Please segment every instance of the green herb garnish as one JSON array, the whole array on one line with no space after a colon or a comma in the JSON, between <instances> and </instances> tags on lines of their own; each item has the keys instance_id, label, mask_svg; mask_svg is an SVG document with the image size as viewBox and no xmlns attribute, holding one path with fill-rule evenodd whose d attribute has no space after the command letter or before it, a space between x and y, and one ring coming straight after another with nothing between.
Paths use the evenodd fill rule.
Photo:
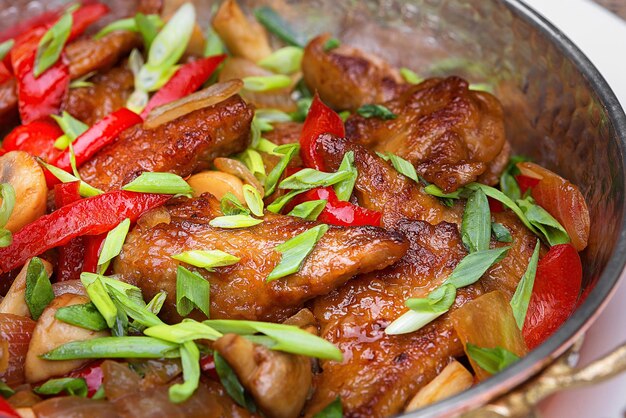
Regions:
<instances>
[{"instance_id":1,"label":"green herb garnish","mask_svg":"<svg viewBox=\"0 0 626 418\"><path fill-rule=\"evenodd\" d=\"M538 240L526 270L518 285L514 294L510 302L517 325L520 330L522 329L525 321L529 304L531 298L539 259L540 243Z\"/></svg>"},{"instance_id":2,"label":"green herb garnish","mask_svg":"<svg viewBox=\"0 0 626 418\"><path fill-rule=\"evenodd\" d=\"M177 266L176 291L176 305L177 311L181 316L185 317L192 311L194 307L203 312L208 318L210 315L209 311L210 307L209 294L210 296L210 282L195 272L192 272L181 266Z\"/></svg>"},{"instance_id":3,"label":"green herb garnish","mask_svg":"<svg viewBox=\"0 0 626 418\"><path fill-rule=\"evenodd\" d=\"M281 254L281 261L275 267L267 278L267 282L275 280L289 275L298 272L305 259L312 251L317 243L328 230L329 226L323 224L312 228L296 236L277 246L274 250Z\"/></svg>"},{"instance_id":4,"label":"green herb garnish","mask_svg":"<svg viewBox=\"0 0 626 418\"><path fill-rule=\"evenodd\" d=\"M28 264L26 276L25 300L33 319L36 320L40 317L44 310L54 298L54 292L44 265L41 259L37 257L33 257Z\"/></svg>"},{"instance_id":5,"label":"green herb garnish","mask_svg":"<svg viewBox=\"0 0 626 418\"><path fill-rule=\"evenodd\" d=\"M466 348L467 353L471 359L475 361L478 365L480 367L490 374L496 374L508 367L519 360L519 357L513 353L501 347L489 348L482 348L470 343L467 343Z\"/></svg>"},{"instance_id":6,"label":"green herb garnish","mask_svg":"<svg viewBox=\"0 0 626 418\"><path fill-rule=\"evenodd\" d=\"M356 113L365 118L376 118L384 120L391 120L396 119L398 115L394 113L389 109L383 105L375 104L366 104L357 109Z\"/></svg>"}]
</instances>

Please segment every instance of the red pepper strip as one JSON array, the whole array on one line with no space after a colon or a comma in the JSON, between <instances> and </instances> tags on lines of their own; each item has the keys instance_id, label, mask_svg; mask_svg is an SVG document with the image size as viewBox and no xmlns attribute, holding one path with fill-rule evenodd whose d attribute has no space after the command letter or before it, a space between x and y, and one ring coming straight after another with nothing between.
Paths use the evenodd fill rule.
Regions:
<instances>
[{"instance_id":1,"label":"red pepper strip","mask_svg":"<svg viewBox=\"0 0 626 418\"><path fill-rule=\"evenodd\" d=\"M17 81L18 107L22 123L27 124L59 112L63 99L68 91L70 82L69 68L63 56L51 67L36 79L33 73L35 58L39 41L46 31L43 27L35 29L21 37L11 51L11 62Z\"/></svg>"},{"instance_id":2,"label":"red pepper strip","mask_svg":"<svg viewBox=\"0 0 626 418\"><path fill-rule=\"evenodd\" d=\"M575 309L580 294L582 279L582 266L578 251L570 244L559 244L551 247L547 254L539 261L532 293L523 330L523 335L529 349L533 349L553 334L567 319Z\"/></svg>"},{"instance_id":3,"label":"red pepper strip","mask_svg":"<svg viewBox=\"0 0 626 418\"><path fill-rule=\"evenodd\" d=\"M59 18L63 10L50 11L26 20L22 21L15 25L5 30L0 33L0 42L3 42L7 40L16 38L21 34L25 33L35 28L43 26L48 26L54 24Z\"/></svg>"},{"instance_id":4,"label":"red pepper strip","mask_svg":"<svg viewBox=\"0 0 626 418\"><path fill-rule=\"evenodd\" d=\"M72 23L72 28L69 36L67 42L70 42L75 39L83 33L84 33L87 28L105 15L109 13L110 9L106 5L98 3L93 3L91 4L83 5L72 13L73 22ZM56 21L49 25L52 26Z\"/></svg>"},{"instance_id":5,"label":"red pepper strip","mask_svg":"<svg viewBox=\"0 0 626 418\"><path fill-rule=\"evenodd\" d=\"M490 210L493 213L499 213L504 211L504 207L502 203L490 197L487 197Z\"/></svg>"},{"instance_id":6,"label":"red pepper strip","mask_svg":"<svg viewBox=\"0 0 626 418\"><path fill-rule=\"evenodd\" d=\"M52 248L67 244L70 240L79 236L100 234L110 231L127 217L134 221L143 213L166 202L172 196L156 194L147 194L124 191L113 191L104 194L81 200L60 208L48 215L43 216L29 224L13 235L13 241L11 245L0 249L0 271L5 272L22 265L31 257L39 255Z\"/></svg>"},{"instance_id":7,"label":"red pepper strip","mask_svg":"<svg viewBox=\"0 0 626 418\"><path fill-rule=\"evenodd\" d=\"M323 103L317 94L316 94L312 102L310 109L304 122L302 132L300 138L300 155L305 167L314 168L322 171L326 170L325 162L317 153L315 146L316 140L321 134L328 133L341 137L345 137L345 128L342 120L339 115Z\"/></svg>"},{"instance_id":8,"label":"red pepper strip","mask_svg":"<svg viewBox=\"0 0 626 418\"><path fill-rule=\"evenodd\" d=\"M85 272L96 273L97 271L99 257L104 241L106 238L107 234L103 233L98 235L91 235L83 237L85 245L84 257L83 264L83 271Z\"/></svg>"},{"instance_id":9,"label":"red pepper strip","mask_svg":"<svg viewBox=\"0 0 626 418\"><path fill-rule=\"evenodd\" d=\"M528 176L520 175L516 175L515 178L520 188L521 192L523 196L529 188L530 189L538 185L540 181L539 179L533 178Z\"/></svg>"},{"instance_id":10,"label":"red pepper strip","mask_svg":"<svg viewBox=\"0 0 626 418\"><path fill-rule=\"evenodd\" d=\"M4 150L6 149L0 148L0 156L1 156L7 153L9 151Z\"/></svg>"},{"instance_id":11,"label":"red pepper strip","mask_svg":"<svg viewBox=\"0 0 626 418\"><path fill-rule=\"evenodd\" d=\"M0 397L0 418L20 418L20 416L13 408L4 398Z\"/></svg>"},{"instance_id":12,"label":"red pepper strip","mask_svg":"<svg viewBox=\"0 0 626 418\"><path fill-rule=\"evenodd\" d=\"M101 366L104 361L101 360L90 363L81 369L73 371L69 374L69 377L76 378L81 378L85 379L87 385L88 391L88 397L91 398L97 391L101 386L103 382L104 373Z\"/></svg>"},{"instance_id":13,"label":"red pepper strip","mask_svg":"<svg viewBox=\"0 0 626 418\"><path fill-rule=\"evenodd\" d=\"M57 281L78 280L83 269L83 261L85 249L83 237L76 237L67 244L59 248L58 267L56 273ZM54 186L55 204L57 208L65 206L81 199L79 192L79 182L73 182L71 183L62 183Z\"/></svg>"},{"instance_id":14,"label":"red pepper strip","mask_svg":"<svg viewBox=\"0 0 626 418\"><path fill-rule=\"evenodd\" d=\"M6 81L10 80L13 76L6 64L5 65L4 61L0 61L0 85L4 84Z\"/></svg>"},{"instance_id":15,"label":"red pepper strip","mask_svg":"<svg viewBox=\"0 0 626 418\"><path fill-rule=\"evenodd\" d=\"M59 136L63 135L63 132L56 122L49 119L43 119L25 125L21 125L12 130L5 138L3 142L3 147L7 152L12 151L19 150L27 152L34 156L38 156L46 161L53 161L57 159L61 152L54 147L54 143Z\"/></svg>"},{"instance_id":16,"label":"red pepper strip","mask_svg":"<svg viewBox=\"0 0 626 418\"><path fill-rule=\"evenodd\" d=\"M214 359L213 355L207 354L200 359L200 363L202 372L208 377L214 380L219 381L219 377L216 371Z\"/></svg>"},{"instance_id":17,"label":"red pepper strip","mask_svg":"<svg viewBox=\"0 0 626 418\"><path fill-rule=\"evenodd\" d=\"M115 141L121 132L143 121L141 117L133 112L125 108L121 108L105 117L87 130L74 141L72 145L76 158L76 164L79 167L88 160L103 147ZM71 169L69 149L60 155L54 164L59 167L69 172Z\"/></svg>"},{"instance_id":18,"label":"red pepper strip","mask_svg":"<svg viewBox=\"0 0 626 418\"><path fill-rule=\"evenodd\" d=\"M286 207L286 213L298 204L308 201L315 200L327 200L327 204L316 220L328 224L342 226L363 226L367 225L376 226L380 226L382 214L380 212L367 209L353 204L349 202L339 200L332 186L310 190L295 197Z\"/></svg>"},{"instance_id":19,"label":"red pepper strip","mask_svg":"<svg viewBox=\"0 0 626 418\"><path fill-rule=\"evenodd\" d=\"M150 100L140 116L145 119L152 109L185 97L194 92L205 83L216 69L226 57L226 55L219 55L201 59L183 65L170 79Z\"/></svg>"}]
</instances>

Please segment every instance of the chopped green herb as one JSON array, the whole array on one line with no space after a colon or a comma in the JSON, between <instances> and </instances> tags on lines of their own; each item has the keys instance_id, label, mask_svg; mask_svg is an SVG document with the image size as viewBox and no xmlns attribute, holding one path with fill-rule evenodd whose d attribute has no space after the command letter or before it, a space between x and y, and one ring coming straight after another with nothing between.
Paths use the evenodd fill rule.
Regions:
<instances>
[{"instance_id":1,"label":"chopped green herb","mask_svg":"<svg viewBox=\"0 0 626 418\"><path fill-rule=\"evenodd\" d=\"M247 184L243 186L243 192L246 203L251 212L255 215L260 217L263 216L264 203L262 198L258 190L254 187Z\"/></svg>"},{"instance_id":2,"label":"chopped green herb","mask_svg":"<svg viewBox=\"0 0 626 418\"><path fill-rule=\"evenodd\" d=\"M252 148L248 148L242 153L238 155L238 159L243 162L253 175L262 183L264 182L266 177L266 173L264 164L263 160L261 156L257 151Z\"/></svg>"},{"instance_id":3,"label":"chopped green herb","mask_svg":"<svg viewBox=\"0 0 626 418\"><path fill-rule=\"evenodd\" d=\"M341 42L336 38L330 38L324 43L323 48L325 52L328 52L337 48L341 45Z\"/></svg>"},{"instance_id":4,"label":"chopped green herb","mask_svg":"<svg viewBox=\"0 0 626 418\"><path fill-rule=\"evenodd\" d=\"M156 325L146 329L144 333L149 336L171 342L180 344L196 340L207 340L214 341L222 337L224 335L208 325L190 319L186 319L182 322L174 325L168 325L164 324Z\"/></svg>"},{"instance_id":5,"label":"chopped green herb","mask_svg":"<svg viewBox=\"0 0 626 418\"><path fill-rule=\"evenodd\" d=\"M71 378L58 378L49 380L39 387L34 388L34 392L43 395L57 395L66 392L67 394L72 396L87 397L88 391L86 380L83 378Z\"/></svg>"},{"instance_id":6,"label":"chopped green herb","mask_svg":"<svg viewBox=\"0 0 626 418\"><path fill-rule=\"evenodd\" d=\"M285 75L279 74L280 75L260 76L252 76L244 77L242 80L244 84L243 89L254 92L265 92L285 88L290 86L292 82L291 78Z\"/></svg>"},{"instance_id":7,"label":"chopped green herb","mask_svg":"<svg viewBox=\"0 0 626 418\"><path fill-rule=\"evenodd\" d=\"M69 183L79 181L79 192L81 196L86 197L90 197L99 195L105 192L101 190L91 186L85 182L76 177L69 173L55 166L45 163L42 159L37 159L38 163L48 170L52 174L59 180L64 183Z\"/></svg>"},{"instance_id":8,"label":"chopped green herb","mask_svg":"<svg viewBox=\"0 0 626 418\"><path fill-rule=\"evenodd\" d=\"M366 104L357 109L356 113L360 115L365 118L376 118L384 120L392 120L397 118L397 115L390 110L386 107L382 105L374 104Z\"/></svg>"},{"instance_id":9,"label":"chopped green herb","mask_svg":"<svg viewBox=\"0 0 626 418\"><path fill-rule=\"evenodd\" d=\"M351 113L352 112L345 110L347 111L343 111L339 112L339 116L344 123L345 123L348 118L350 117Z\"/></svg>"},{"instance_id":10,"label":"chopped green herb","mask_svg":"<svg viewBox=\"0 0 626 418\"><path fill-rule=\"evenodd\" d=\"M106 26L95 35L93 39L100 39L112 32L122 30L134 32L139 32L139 28L137 26L137 22L136 17L131 17L115 21ZM162 27L164 23L158 14L150 14L150 15L143 16L157 29Z\"/></svg>"},{"instance_id":11,"label":"chopped green herb","mask_svg":"<svg viewBox=\"0 0 626 418\"><path fill-rule=\"evenodd\" d=\"M404 79L407 82L411 84L418 84L425 80L413 71L405 67L399 69L401 75Z\"/></svg>"},{"instance_id":12,"label":"chopped green herb","mask_svg":"<svg viewBox=\"0 0 626 418\"><path fill-rule=\"evenodd\" d=\"M343 418L343 409L340 396L339 395L336 399L329 404L321 411L314 415L313 418Z\"/></svg>"},{"instance_id":13,"label":"chopped green herb","mask_svg":"<svg viewBox=\"0 0 626 418\"><path fill-rule=\"evenodd\" d=\"M0 395L5 399L10 397L16 393L11 387L4 382L0 380Z\"/></svg>"},{"instance_id":14,"label":"chopped green herb","mask_svg":"<svg viewBox=\"0 0 626 418\"><path fill-rule=\"evenodd\" d=\"M105 320L109 328L113 328L118 315L118 311L105 286L102 281L100 276L90 283L85 280L83 280L81 275L81 280L86 289L88 295L93 304L94 304Z\"/></svg>"},{"instance_id":15,"label":"chopped green herb","mask_svg":"<svg viewBox=\"0 0 626 418\"><path fill-rule=\"evenodd\" d=\"M105 286L108 289L112 288L126 295L137 303L145 305L142 294L141 289L135 286L116 279L114 278L87 272L83 272L80 276L82 284L86 287L97 281L101 281Z\"/></svg>"},{"instance_id":16,"label":"chopped green herb","mask_svg":"<svg viewBox=\"0 0 626 418\"><path fill-rule=\"evenodd\" d=\"M425 193L444 199L459 199L461 196L461 189L450 193L446 193L441 189L437 186L433 184L428 184L424 189Z\"/></svg>"},{"instance_id":17,"label":"chopped green herb","mask_svg":"<svg viewBox=\"0 0 626 418\"><path fill-rule=\"evenodd\" d=\"M294 207L288 214L290 216L299 217L311 221L316 220L325 207L328 202L325 200L314 200L310 201L304 202Z\"/></svg>"},{"instance_id":18,"label":"chopped green herb","mask_svg":"<svg viewBox=\"0 0 626 418\"><path fill-rule=\"evenodd\" d=\"M222 356L215 350L213 354L216 371L224 388L228 394L238 405L247 409L254 414L258 410L251 395L246 392L234 371Z\"/></svg>"},{"instance_id":19,"label":"chopped green herb","mask_svg":"<svg viewBox=\"0 0 626 418\"><path fill-rule=\"evenodd\" d=\"M72 14L66 12L61 17L43 36L39 42L36 54L33 72L35 78L37 78L56 63L60 57L66 42L70 34L73 22Z\"/></svg>"},{"instance_id":20,"label":"chopped green herb","mask_svg":"<svg viewBox=\"0 0 626 418\"><path fill-rule=\"evenodd\" d=\"M471 194L468 199L465 208L462 221L461 230L462 241L470 253L489 249L491 234L491 217L490 210L487 198L482 190L478 189Z\"/></svg>"},{"instance_id":21,"label":"chopped green herb","mask_svg":"<svg viewBox=\"0 0 626 418\"><path fill-rule=\"evenodd\" d=\"M210 315L209 309L210 309L210 282L198 274L190 271L182 266L177 266L176 291L176 307L179 314L184 317L188 315L195 307L204 313L208 318Z\"/></svg>"},{"instance_id":22,"label":"chopped green herb","mask_svg":"<svg viewBox=\"0 0 626 418\"><path fill-rule=\"evenodd\" d=\"M345 180L336 184L334 187L335 192L339 200L348 201L352 195L353 190L358 176L358 172L354 164L354 151L349 151L345 153L341 163L337 171L339 172L343 171L350 172L351 176Z\"/></svg>"},{"instance_id":23,"label":"chopped green herb","mask_svg":"<svg viewBox=\"0 0 626 418\"><path fill-rule=\"evenodd\" d=\"M200 355L199 350L194 342L185 342L180 348L180 354L183 371L183 376L184 382L181 384L175 384L169 387L169 399L174 403L181 403L190 398L198 387L200 376Z\"/></svg>"},{"instance_id":24,"label":"chopped green herb","mask_svg":"<svg viewBox=\"0 0 626 418\"><path fill-rule=\"evenodd\" d=\"M509 243L513 241L513 239L508 229L501 223L493 222L491 225L492 234L496 240L500 242Z\"/></svg>"},{"instance_id":25,"label":"chopped green herb","mask_svg":"<svg viewBox=\"0 0 626 418\"><path fill-rule=\"evenodd\" d=\"M304 48L307 42L301 34L295 32L274 9L268 6L263 6L254 10L254 14L259 23L260 23L271 33L275 35L280 39L290 45Z\"/></svg>"},{"instance_id":26,"label":"chopped green herb","mask_svg":"<svg viewBox=\"0 0 626 418\"><path fill-rule=\"evenodd\" d=\"M240 258L219 250L192 250L171 256L172 258L200 268L204 268L210 271L214 268L217 267L229 266L235 264L240 261Z\"/></svg>"},{"instance_id":27,"label":"chopped green herb","mask_svg":"<svg viewBox=\"0 0 626 418\"><path fill-rule=\"evenodd\" d=\"M416 171L414 166L409 161L398 156L390 153L386 154L386 159L391 162L394 168L400 173L418 183L419 179Z\"/></svg>"},{"instance_id":28,"label":"chopped green herb","mask_svg":"<svg viewBox=\"0 0 626 418\"><path fill-rule=\"evenodd\" d=\"M530 196L525 199L516 201L517 203L529 222L538 230L539 230L545 239L551 246L559 244L570 243L570 237L565 229L556 219L540 206L535 203L533 199Z\"/></svg>"},{"instance_id":29,"label":"chopped green herb","mask_svg":"<svg viewBox=\"0 0 626 418\"><path fill-rule=\"evenodd\" d=\"M218 228L231 229L235 229L246 228L254 226L259 224L263 222L263 220L252 217L248 215L239 214L241 215L233 215L217 217L213 218L209 223L210 226Z\"/></svg>"},{"instance_id":30,"label":"chopped green herb","mask_svg":"<svg viewBox=\"0 0 626 418\"><path fill-rule=\"evenodd\" d=\"M206 40L205 44L204 55L205 57L209 57L224 54L225 52L225 47L220 37L213 28L211 24L209 24L205 35ZM214 15L214 13L211 14Z\"/></svg>"},{"instance_id":31,"label":"chopped green herb","mask_svg":"<svg viewBox=\"0 0 626 418\"><path fill-rule=\"evenodd\" d=\"M524 324L534 284L539 257L540 246L541 246L539 241L537 241L534 251L530 259L526 270L518 285L510 303L518 328L521 330Z\"/></svg>"},{"instance_id":32,"label":"chopped green herb","mask_svg":"<svg viewBox=\"0 0 626 418\"><path fill-rule=\"evenodd\" d=\"M291 116L283 111L276 109L258 109L255 113L255 117L259 120L269 125L270 126L265 128L266 131L271 131L273 129L270 124L277 123L281 123L288 122L292 121Z\"/></svg>"},{"instance_id":33,"label":"chopped green herb","mask_svg":"<svg viewBox=\"0 0 626 418\"><path fill-rule=\"evenodd\" d=\"M180 356L178 349L179 345L155 338L140 336L126 336L122 337L102 337L89 340L70 342L56 348L40 357L46 360L100 359L107 358L153 358L157 359L162 358L176 358Z\"/></svg>"},{"instance_id":34,"label":"chopped green herb","mask_svg":"<svg viewBox=\"0 0 626 418\"><path fill-rule=\"evenodd\" d=\"M443 284L453 284L457 289L463 287L473 284L480 279L485 272L494 264L502 259L507 253L510 247L501 247L492 249L474 252L469 254L460 261L448 277Z\"/></svg>"},{"instance_id":35,"label":"chopped green herb","mask_svg":"<svg viewBox=\"0 0 626 418\"><path fill-rule=\"evenodd\" d=\"M309 168L305 168L297 172L284 180L280 183L279 188L284 189L294 189L298 190L302 189L306 190L318 187L324 187L334 185L354 177L352 171L338 171L334 173L328 173Z\"/></svg>"},{"instance_id":36,"label":"chopped green herb","mask_svg":"<svg viewBox=\"0 0 626 418\"><path fill-rule=\"evenodd\" d=\"M136 26L144 41L145 50L149 50L152 44L158 33L159 27L155 20L150 18L142 13L137 13L134 18Z\"/></svg>"},{"instance_id":37,"label":"chopped green herb","mask_svg":"<svg viewBox=\"0 0 626 418\"><path fill-rule=\"evenodd\" d=\"M108 232L101 251L98 261L98 266L102 266L106 265L121 252L122 247L124 243L130 227L130 219L126 218L115 227L115 228Z\"/></svg>"},{"instance_id":38,"label":"chopped green herb","mask_svg":"<svg viewBox=\"0 0 626 418\"><path fill-rule=\"evenodd\" d=\"M146 306L146 310L147 309L154 314L157 315L160 311L163 305L166 300L167 294L167 292L163 291L161 291L155 295Z\"/></svg>"},{"instance_id":39,"label":"chopped green herb","mask_svg":"<svg viewBox=\"0 0 626 418\"><path fill-rule=\"evenodd\" d=\"M235 195L228 191L222 198L220 202L221 204L221 209L222 213L226 216L239 215L249 215L250 211L246 208L243 205Z\"/></svg>"},{"instance_id":40,"label":"chopped green herb","mask_svg":"<svg viewBox=\"0 0 626 418\"><path fill-rule=\"evenodd\" d=\"M467 343L466 348L467 353L471 359L475 361L481 368L491 374L496 374L508 367L519 360L519 357L513 353L501 347L489 348L482 348L470 343Z\"/></svg>"},{"instance_id":41,"label":"chopped green herb","mask_svg":"<svg viewBox=\"0 0 626 418\"><path fill-rule=\"evenodd\" d=\"M274 213L280 213L284 206L290 201L297 195L305 192L307 190L293 190L283 195L267 206L267 211Z\"/></svg>"},{"instance_id":42,"label":"chopped green herb","mask_svg":"<svg viewBox=\"0 0 626 418\"><path fill-rule=\"evenodd\" d=\"M65 133L55 141L54 145L56 149L64 150L78 137L84 133L89 127L88 126L65 111L63 111L62 116L52 115L51 116L58 124Z\"/></svg>"},{"instance_id":43,"label":"chopped green herb","mask_svg":"<svg viewBox=\"0 0 626 418\"><path fill-rule=\"evenodd\" d=\"M297 109L295 112L291 113L291 117L293 121L298 122L303 122L306 118L312 103L312 97L305 97L300 99L296 103Z\"/></svg>"},{"instance_id":44,"label":"chopped green herb","mask_svg":"<svg viewBox=\"0 0 626 418\"><path fill-rule=\"evenodd\" d=\"M54 292L44 265L41 259L37 257L33 257L28 264L26 276L25 300L33 319L36 320L40 317L44 310L54 298Z\"/></svg>"},{"instance_id":45,"label":"chopped green herb","mask_svg":"<svg viewBox=\"0 0 626 418\"><path fill-rule=\"evenodd\" d=\"M281 261L275 267L266 279L269 282L289 275L298 272L305 259L311 252L317 243L328 230L329 226L323 224L312 228L296 236L277 246L274 251L281 253Z\"/></svg>"},{"instance_id":46,"label":"chopped green herb","mask_svg":"<svg viewBox=\"0 0 626 418\"><path fill-rule=\"evenodd\" d=\"M131 182L122 187L123 190L145 193L172 194L191 195L194 191L183 178L175 174L170 173L152 172L143 172L141 175Z\"/></svg>"},{"instance_id":47,"label":"chopped green herb","mask_svg":"<svg viewBox=\"0 0 626 418\"><path fill-rule=\"evenodd\" d=\"M289 75L300 71L302 58L304 53L303 49L295 46L288 46L277 50L267 57L258 62L258 65L271 71L278 74Z\"/></svg>"},{"instance_id":48,"label":"chopped green herb","mask_svg":"<svg viewBox=\"0 0 626 418\"><path fill-rule=\"evenodd\" d=\"M107 323L93 303L74 305L59 308L55 314L55 318L66 323L94 331L101 331L109 328L108 327Z\"/></svg>"},{"instance_id":49,"label":"chopped green herb","mask_svg":"<svg viewBox=\"0 0 626 418\"><path fill-rule=\"evenodd\" d=\"M274 152L283 155L279 162L270 172L266 177L265 186L265 196L269 196L274 192L280 178L290 162L299 151L300 147L299 144L287 144L287 145L274 148Z\"/></svg>"},{"instance_id":50,"label":"chopped green herb","mask_svg":"<svg viewBox=\"0 0 626 418\"><path fill-rule=\"evenodd\" d=\"M129 297L124 293L115 288L109 286L108 289L116 305L118 312L123 312L124 316L133 318L140 328L145 327L150 327L163 324L163 322L157 317L155 313L151 311L145 303Z\"/></svg>"},{"instance_id":51,"label":"chopped green herb","mask_svg":"<svg viewBox=\"0 0 626 418\"><path fill-rule=\"evenodd\" d=\"M10 39L1 43L0 44L0 60L3 60L13 47L15 43L13 39Z\"/></svg>"},{"instance_id":52,"label":"chopped green herb","mask_svg":"<svg viewBox=\"0 0 626 418\"><path fill-rule=\"evenodd\" d=\"M528 161L527 157L519 156L512 156L504 171L502 173L500 177L500 187L503 193L512 200L515 201L521 199L521 190L514 176L519 175L520 172L516 164L520 162Z\"/></svg>"},{"instance_id":53,"label":"chopped green herb","mask_svg":"<svg viewBox=\"0 0 626 418\"><path fill-rule=\"evenodd\" d=\"M15 190L13 186L9 183L0 183L0 197L2 200L0 206L0 228L6 226L13 212L15 204L16 196Z\"/></svg>"}]
</instances>

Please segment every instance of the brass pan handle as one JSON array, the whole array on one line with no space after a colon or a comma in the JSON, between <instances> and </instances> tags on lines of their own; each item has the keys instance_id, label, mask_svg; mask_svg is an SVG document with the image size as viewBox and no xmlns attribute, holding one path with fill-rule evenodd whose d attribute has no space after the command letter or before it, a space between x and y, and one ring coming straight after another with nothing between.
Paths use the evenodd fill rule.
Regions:
<instances>
[{"instance_id":1,"label":"brass pan handle","mask_svg":"<svg viewBox=\"0 0 626 418\"><path fill-rule=\"evenodd\" d=\"M575 367L578 360L582 339L579 339L568 351L535 377L509 393L482 407L463 415L464 418L518 418L535 416L535 407L543 399L550 395L562 390L594 384L608 379L626 371L626 343L621 345L605 356L581 368Z\"/></svg>"}]
</instances>

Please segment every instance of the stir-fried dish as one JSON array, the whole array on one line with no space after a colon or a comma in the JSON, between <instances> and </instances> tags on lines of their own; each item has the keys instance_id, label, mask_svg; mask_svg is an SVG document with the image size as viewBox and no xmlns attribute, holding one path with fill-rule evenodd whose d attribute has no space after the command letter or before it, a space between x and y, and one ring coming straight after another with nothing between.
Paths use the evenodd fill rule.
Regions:
<instances>
[{"instance_id":1,"label":"stir-fried dish","mask_svg":"<svg viewBox=\"0 0 626 418\"><path fill-rule=\"evenodd\" d=\"M234 0L216 3L209 28L200 28L192 3L141 1L137 13L120 20L110 19L108 6L92 2L72 5L8 29L0 34L0 117L4 137L0 151L0 282L4 296L0 304L0 415L8 417L248 417L384 417L412 411L470 388L513 364L560 327L581 301L582 268L579 254L587 245L590 220L580 189L553 172L511 152L499 100L484 88L457 77L421 79L419 69L397 68L326 33L308 40L269 6L245 13Z\"/></svg>"}]
</instances>

